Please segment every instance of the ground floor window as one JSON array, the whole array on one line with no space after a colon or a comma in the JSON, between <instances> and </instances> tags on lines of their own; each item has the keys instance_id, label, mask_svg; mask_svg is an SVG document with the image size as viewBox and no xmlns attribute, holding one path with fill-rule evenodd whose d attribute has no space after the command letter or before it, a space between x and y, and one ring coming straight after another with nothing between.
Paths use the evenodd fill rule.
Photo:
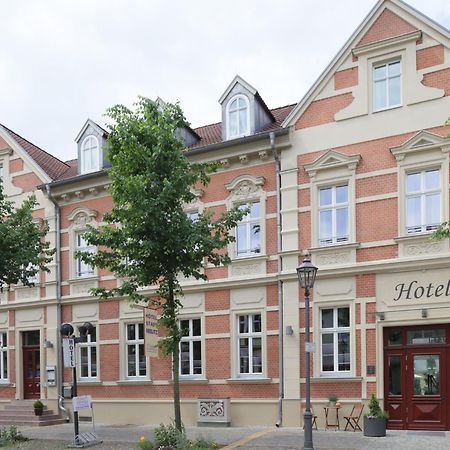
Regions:
<instances>
[{"instance_id":1,"label":"ground floor window","mask_svg":"<svg viewBox=\"0 0 450 450\"><path fill-rule=\"evenodd\" d=\"M80 379L90 379L97 378L98 375L97 370L97 342L96 329L95 327L91 334L87 335L87 341L77 344L79 349L79 357Z\"/></svg>"},{"instance_id":2,"label":"ground floor window","mask_svg":"<svg viewBox=\"0 0 450 450\"><path fill-rule=\"evenodd\" d=\"M202 343L201 322L201 318L196 318L192 319L180 320L180 327L182 335L180 346L180 374L186 376L197 376L202 374Z\"/></svg>"},{"instance_id":3,"label":"ground floor window","mask_svg":"<svg viewBox=\"0 0 450 450\"><path fill-rule=\"evenodd\" d=\"M239 366L239 375L261 375L263 366L262 331L261 314L247 314L238 316L238 344Z\"/></svg>"},{"instance_id":4,"label":"ground floor window","mask_svg":"<svg viewBox=\"0 0 450 450\"><path fill-rule=\"evenodd\" d=\"M145 377L147 374L146 359L144 345L144 327L143 323L132 323L126 325L126 346L127 368L127 377L131 378L138 377Z\"/></svg>"},{"instance_id":5,"label":"ground floor window","mask_svg":"<svg viewBox=\"0 0 450 450\"><path fill-rule=\"evenodd\" d=\"M7 362L7 332L0 332L0 380L7 380L8 377L7 372L8 374L7 367L8 367Z\"/></svg>"}]
</instances>

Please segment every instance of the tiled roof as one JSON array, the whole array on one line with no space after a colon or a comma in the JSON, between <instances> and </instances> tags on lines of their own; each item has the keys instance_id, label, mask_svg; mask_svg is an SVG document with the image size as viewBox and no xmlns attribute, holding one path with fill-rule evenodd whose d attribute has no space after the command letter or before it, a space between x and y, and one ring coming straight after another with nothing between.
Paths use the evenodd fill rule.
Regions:
<instances>
[{"instance_id":1,"label":"tiled roof","mask_svg":"<svg viewBox=\"0 0 450 450\"><path fill-rule=\"evenodd\" d=\"M192 149L202 147L213 144L217 144L222 142L222 122L212 124L192 129L202 138L199 142L191 146ZM259 133L270 131L280 128L283 121L295 106L295 104L293 104L270 110L276 120L258 132Z\"/></svg>"},{"instance_id":2,"label":"tiled roof","mask_svg":"<svg viewBox=\"0 0 450 450\"><path fill-rule=\"evenodd\" d=\"M35 145L3 125L1 125L5 131L9 134L11 138L15 140L41 168L52 180L56 179L63 173L67 171L69 167L69 165Z\"/></svg>"}]
</instances>

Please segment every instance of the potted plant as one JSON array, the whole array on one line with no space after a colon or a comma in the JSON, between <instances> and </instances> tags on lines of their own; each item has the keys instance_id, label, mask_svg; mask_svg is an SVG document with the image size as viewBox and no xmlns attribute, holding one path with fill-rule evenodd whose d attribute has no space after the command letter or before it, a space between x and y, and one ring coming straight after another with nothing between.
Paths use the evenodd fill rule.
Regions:
<instances>
[{"instance_id":1,"label":"potted plant","mask_svg":"<svg viewBox=\"0 0 450 450\"><path fill-rule=\"evenodd\" d=\"M44 404L39 400L38 400L33 403L34 412L36 416L42 416L43 412Z\"/></svg>"},{"instance_id":2,"label":"potted plant","mask_svg":"<svg viewBox=\"0 0 450 450\"><path fill-rule=\"evenodd\" d=\"M336 402L338 401L338 397L336 395L332 394L333 395L330 395L328 399L329 399L330 405L331 406L336 406Z\"/></svg>"},{"instance_id":3,"label":"potted plant","mask_svg":"<svg viewBox=\"0 0 450 450\"><path fill-rule=\"evenodd\" d=\"M389 415L385 412L381 408L378 400L373 393L368 404L369 411L364 417L364 436L371 437L386 437L386 422Z\"/></svg>"}]
</instances>

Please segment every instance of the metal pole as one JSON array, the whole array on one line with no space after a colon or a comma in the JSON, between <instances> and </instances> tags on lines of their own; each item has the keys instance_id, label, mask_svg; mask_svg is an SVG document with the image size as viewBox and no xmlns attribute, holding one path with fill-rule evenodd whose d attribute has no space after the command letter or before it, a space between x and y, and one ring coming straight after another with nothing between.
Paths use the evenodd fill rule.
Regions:
<instances>
[{"instance_id":1,"label":"metal pole","mask_svg":"<svg viewBox=\"0 0 450 450\"><path fill-rule=\"evenodd\" d=\"M78 443L79 429L79 422L78 411L73 411L74 423L74 435L75 433L74 443ZM73 368L73 384L72 397L76 397L77 395L77 381L76 364Z\"/></svg>"},{"instance_id":2,"label":"metal pole","mask_svg":"<svg viewBox=\"0 0 450 450\"><path fill-rule=\"evenodd\" d=\"M310 340L310 321L309 288L305 286L305 340L306 372L306 406L304 414L304 443L303 450L314 450L313 444L312 429L311 397L310 390L310 350L309 346Z\"/></svg>"}]
</instances>

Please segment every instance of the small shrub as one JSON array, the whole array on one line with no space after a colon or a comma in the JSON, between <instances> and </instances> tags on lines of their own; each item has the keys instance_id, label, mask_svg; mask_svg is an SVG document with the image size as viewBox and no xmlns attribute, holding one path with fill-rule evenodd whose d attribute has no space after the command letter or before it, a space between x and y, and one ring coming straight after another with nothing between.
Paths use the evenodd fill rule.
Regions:
<instances>
[{"instance_id":1,"label":"small shrub","mask_svg":"<svg viewBox=\"0 0 450 450\"><path fill-rule=\"evenodd\" d=\"M16 426L12 425L8 427L0 429L0 447L7 447L15 444L17 442L25 441L29 440L25 437L18 431Z\"/></svg>"},{"instance_id":2,"label":"small shrub","mask_svg":"<svg viewBox=\"0 0 450 450\"><path fill-rule=\"evenodd\" d=\"M45 406L44 405L41 400L36 400L33 404L33 408L37 409L41 409Z\"/></svg>"},{"instance_id":3,"label":"small shrub","mask_svg":"<svg viewBox=\"0 0 450 450\"><path fill-rule=\"evenodd\" d=\"M367 417L382 418L388 418L388 416L387 412L383 411L380 406L378 399L376 398L374 394L372 394L368 406L369 411L366 415Z\"/></svg>"},{"instance_id":4,"label":"small shrub","mask_svg":"<svg viewBox=\"0 0 450 450\"><path fill-rule=\"evenodd\" d=\"M153 450L154 446L153 442L149 440L145 439L144 435L143 437L142 435L139 440L139 449L142 450Z\"/></svg>"},{"instance_id":5,"label":"small shrub","mask_svg":"<svg viewBox=\"0 0 450 450\"><path fill-rule=\"evenodd\" d=\"M181 440L185 441L186 440L184 427L182 427L182 432L178 431L176 427L174 422L167 425L161 423L154 431L155 435L156 443L159 447L169 447L178 448L177 446Z\"/></svg>"},{"instance_id":6,"label":"small shrub","mask_svg":"<svg viewBox=\"0 0 450 450\"><path fill-rule=\"evenodd\" d=\"M333 395L330 395L328 399L329 399L329 402L334 403L336 403L338 401L338 397L336 395L332 394Z\"/></svg>"}]
</instances>

